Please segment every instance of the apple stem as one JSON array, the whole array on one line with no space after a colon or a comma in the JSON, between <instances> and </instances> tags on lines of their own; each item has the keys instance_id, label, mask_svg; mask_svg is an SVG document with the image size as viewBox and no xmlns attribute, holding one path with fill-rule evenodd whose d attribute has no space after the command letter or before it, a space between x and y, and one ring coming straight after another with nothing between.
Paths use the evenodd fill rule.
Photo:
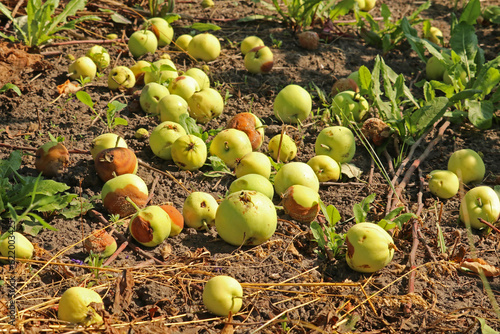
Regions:
<instances>
[{"instance_id":1,"label":"apple stem","mask_svg":"<svg viewBox=\"0 0 500 334\"><path fill-rule=\"evenodd\" d=\"M224 143L224 149L227 151L229 151L230 148L228 143L226 140Z\"/></svg>"},{"instance_id":2,"label":"apple stem","mask_svg":"<svg viewBox=\"0 0 500 334\"><path fill-rule=\"evenodd\" d=\"M327 149L327 150L331 150L332 149L328 146L324 144L320 144L321 147Z\"/></svg>"},{"instance_id":3,"label":"apple stem","mask_svg":"<svg viewBox=\"0 0 500 334\"><path fill-rule=\"evenodd\" d=\"M138 212L142 211L141 210L133 200L131 200L127 195L126 199L135 209Z\"/></svg>"},{"instance_id":4,"label":"apple stem","mask_svg":"<svg viewBox=\"0 0 500 334\"><path fill-rule=\"evenodd\" d=\"M204 229L207 231L209 230L209 227L206 221L207 220L203 220L202 222L203 228Z\"/></svg>"}]
</instances>

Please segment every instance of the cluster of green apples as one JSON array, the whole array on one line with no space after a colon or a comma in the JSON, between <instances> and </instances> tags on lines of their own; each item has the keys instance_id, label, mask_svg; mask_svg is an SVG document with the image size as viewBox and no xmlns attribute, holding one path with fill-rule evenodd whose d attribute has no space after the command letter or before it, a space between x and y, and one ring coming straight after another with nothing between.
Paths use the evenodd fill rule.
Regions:
<instances>
[{"instance_id":1,"label":"cluster of green apples","mask_svg":"<svg viewBox=\"0 0 500 334\"><path fill-rule=\"evenodd\" d=\"M270 48L264 44L263 40L256 36L248 36L241 42L240 46L240 50L244 57L244 65L247 70L251 73L255 74L262 73L269 73L272 69L274 62L274 57L272 52Z\"/></svg>"},{"instance_id":2,"label":"cluster of green apples","mask_svg":"<svg viewBox=\"0 0 500 334\"><path fill-rule=\"evenodd\" d=\"M99 45L93 45L87 52L85 56L80 57L73 62L68 68L68 72L69 76L72 80L77 80L83 78L88 78L93 81L98 71L101 72L109 66L110 62L110 57L108 52L103 46Z\"/></svg>"}]
</instances>

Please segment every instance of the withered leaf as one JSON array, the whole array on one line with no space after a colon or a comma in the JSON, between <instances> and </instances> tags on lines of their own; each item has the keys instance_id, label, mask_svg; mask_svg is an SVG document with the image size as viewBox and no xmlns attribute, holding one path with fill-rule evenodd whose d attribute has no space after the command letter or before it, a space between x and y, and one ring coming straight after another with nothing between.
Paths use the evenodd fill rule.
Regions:
<instances>
[{"instance_id":1,"label":"withered leaf","mask_svg":"<svg viewBox=\"0 0 500 334\"><path fill-rule=\"evenodd\" d=\"M482 271L485 275L485 276L489 277L500 276L500 268L498 268L489 264L484 260L480 258L475 258L477 259L465 259L463 263L461 265L460 269L464 270L463 269L471 271L478 274Z\"/></svg>"}]
</instances>

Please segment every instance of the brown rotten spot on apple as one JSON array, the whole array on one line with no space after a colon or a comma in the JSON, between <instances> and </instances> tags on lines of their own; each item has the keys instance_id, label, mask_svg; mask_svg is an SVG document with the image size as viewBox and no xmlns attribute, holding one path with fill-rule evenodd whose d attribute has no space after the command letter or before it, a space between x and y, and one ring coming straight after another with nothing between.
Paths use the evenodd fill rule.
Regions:
<instances>
[{"instance_id":1,"label":"brown rotten spot on apple","mask_svg":"<svg viewBox=\"0 0 500 334\"><path fill-rule=\"evenodd\" d=\"M140 208L145 207L148 198L148 194L142 192L135 186L130 184L121 189L118 189L112 192L109 192L103 200L103 206L112 214L118 214L122 217L125 217L135 213L136 209L125 199L128 197Z\"/></svg>"},{"instance_id":2,"label":"brown rotten spot on apple","mask_svg":"<svg viewBox=\"0 0 500 334\"><path fill-rule=\"evenodd\" d=\"M393 129L381 120L382 119L375 118L368 118L363 124L361 131L367 139L372 141L375 146L379 146L383 144L387 138L389 138L393 132Z\"/></svg>"},{"instance_id":3,"label":"brown rotten spot on apple","mask_svg":"<svg viewBox=\"0 0 500 334\"><path fill-rule=\"evenodd\" d=\"M137 215L130 223L130 227L131 233L138 242L143 243L147 243L153 240L153 230L148 220L144 219L141 215Z\"/></svg>"},{"instance_id":4,"label":"brown rotten spot on apple","mask_svg":"<svg viewBox=\"0 0 500 334\"><path fill-rule=\"evenodd\" d=\"M261 145L263 141L262 133L258 131L257 127L260 126L256 120L256 116L251 113L247 112L243 112L236 115L229 120L227 124L227 128L232 128L237 129L246 133L250 140L252 146L252 150L257 150Z\"/></svg>"}]
</instances>

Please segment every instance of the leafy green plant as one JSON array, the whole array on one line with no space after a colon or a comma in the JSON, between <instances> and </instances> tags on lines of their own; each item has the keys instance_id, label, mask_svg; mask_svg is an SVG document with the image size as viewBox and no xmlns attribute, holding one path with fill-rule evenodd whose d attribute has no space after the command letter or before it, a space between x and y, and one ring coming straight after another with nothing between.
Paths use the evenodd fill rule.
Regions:
<instances>
[{"instance_id":1,"label":"leafy green plant","mask_svg":"<svg viewBox=\"0 0 500 334\"><path fill-rule=\"evenodd\" d=\"M116 113L124 109L127 105L117 101L112 101L107 104L106 117L106 121L104 121L98 112L94 108L94 103L91 98L89 94L84 91L77 91L76 96L79 100L90 108L94 112L95 116L105 123L110 133L116 126L121 125L127 126L128 122L124 118L116 117Z\"/></svg>"},{"instance_id":2,"label":"leafy green plant","mask_svg":"<svg viewBox=\"0 0 500 334\"><path fill-rule=\"evenodd\" d=\"M329 259L338 258L344 252L342 247L344 243L345 235L336 233L335 225L341 220L340 214L334 205L329 205L327 206L320 200L320 207L327 223L322 226L317 221L313 221L310 225L314 239L318 244L318 248L315 252L323 259L327 258Z\"/></svg>"},{"instance_id":3,"label":"leafy green plant","mask_svg":"<svg viewBox=\"0 0 500 334\"><path fill-rule=\"evenodd\" d=\"M28 0L26 8L27 16L15 19L12 15L11 11L4 5L0 2L0 12L6 16L13 24L17 36L8 36L0 32L0 36L14 42L20 40L29 47L38 47L49 42L53 39L61 39L65 37L55 35L61 31L75 29L75 24L89 20L101 20L96 16L83 16L69 22L66 21L69 16L74 16L77 11L84 9L87 0L72 0L67 4L59 15L53 17L55 10L59 5L59 0L47 0L43 4L41 0Z\"/></svg>"},{"instance_id":4,"label":"leafy green plant","mask_svg":"<svg viewBox=\"0 0 500 334\"><path fill-rule=\"evenodd\" d=\"M92 267L94 267L90 269L93 274L95 279L99 279L100 273L101 272L100 268L103 268L104 260L98 253L93 253L95 252L90 251L89 255L84 261L88 266Z\"/></svg>"},{"instance_id":5,"label":"leafy green plant","mask_svg":"<svg viewBox=\"0 0 500 334\"><path fill-rule=\"evenodd\" d=\"M169 13L173 13L175 6L175 0L149 0L148 3L149 8L151 15L151 17L163 17Z\"/></svg>"},{"instance_id":6,"label":"leafy green plant","mask_svg":"<svg viewBox=\"0 0 500 334\"><path fill-rule=\"evenodd\" d=\"M92 204L88 201L84 201L77 199L78 195L65 192L70 188L65 184L51 180L45 179L40 175L37 177L20 175L18 171L22 163L22 155L20 151L13 151L7 160L0 160L0 217L3 219L13 219L15 231L21 226L28 233L35 235L43 228L55 230L40 214L47 216L55 214L59 214L69 219L77 216L91 208Z\"/></svg>"},{"instance_id":7,"label":"leafy green plant","mask_svg":"<svg viewBox=\"0 0 500 334\"><path fill-rule=\"evenodd\" d=\"M8 83L6 84L0 88L0 94L4 93L8 90L10 89L14 91L18 96L21 96L22 94L19 88L15 85L11 83Z\"/></svg>"}]
</instances>

